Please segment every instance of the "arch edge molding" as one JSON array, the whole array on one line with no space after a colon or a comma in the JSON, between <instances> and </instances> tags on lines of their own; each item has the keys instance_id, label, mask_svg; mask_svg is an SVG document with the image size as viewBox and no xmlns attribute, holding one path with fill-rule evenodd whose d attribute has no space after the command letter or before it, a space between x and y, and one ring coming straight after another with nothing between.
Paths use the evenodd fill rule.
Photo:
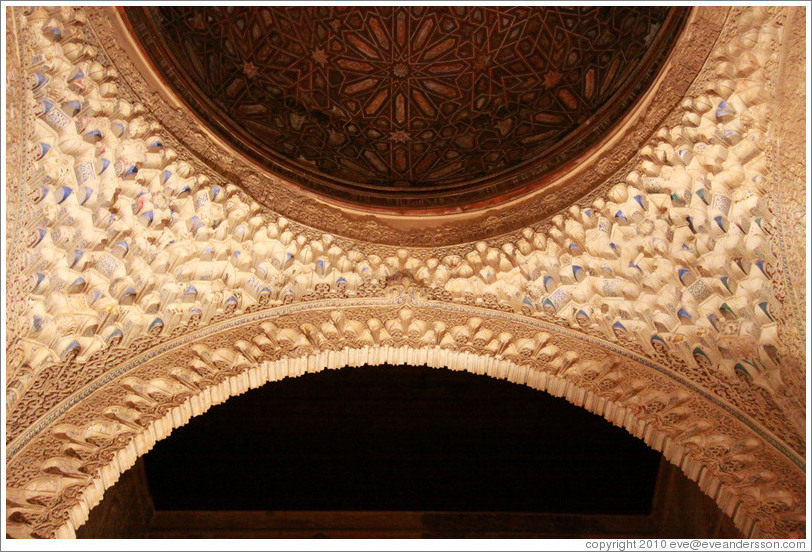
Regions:
<instances>
[{"instance_id":1,"label":"arch edge molding","mask_svg":"<svg viewBox=\"0 0 812 552\"><path fill-rule=\"evenodd\" d=\"M631 359L563 333L539 332L539 328L511 320L475 316L483 309L462 312L427 306L400 303L335 310L329 306L236 325L156 356L101 386L59 417L8 461L11 504L6 526L14 536L72 537L109 486L153 444L213 405L269 382L319 371L366 364L408 364L450 368L511 381L561 397L626 429L679 467L711 497L746 536L780 536L783 519L804 516L797 492L804 487L803 472L733 417L687 391L671 379Z\"/></svg>"}]
</instances>

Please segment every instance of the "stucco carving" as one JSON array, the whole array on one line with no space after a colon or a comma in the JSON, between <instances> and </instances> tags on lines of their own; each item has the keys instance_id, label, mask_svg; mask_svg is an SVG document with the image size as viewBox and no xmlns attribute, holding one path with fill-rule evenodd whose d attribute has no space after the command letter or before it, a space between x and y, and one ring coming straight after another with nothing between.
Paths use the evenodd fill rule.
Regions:
<instances>
[{"instance_id":1,"label":"stucco carving","mask_svg":"<svg viewBox=\"0 0 812 552\"><path fill-rule=\"evenodd\" d=\"M150 430L160 437L205 407L190 405L197 393L214 393L223 399L267 381L306 370L364 362L464 363L472 370L560 392L642 437L700 482L747 535L798 536L804 531L805 413L802 291L803 229L779 219L806 207L789 199L803 187L803 155L789 147L775 148L803 131L780 124L798 110L796 93L779 85L775 75L793 62L786 45L798 48L796 11L785 8L737 8L730 14L712 54L687 94L626 169L611 177L599 193L523 230L475 242L432 248L396 247L327 234L269 211L244 193L236 172L205 167L190 151L191 137L169 133L156 96L142 104L121 78L124 55L98 9L38 8L8 10L8 118L20 132L7 137L7 152L21 163L7 168L9 228L7 341L8 531L16 536L70 536L118 474L149 448Z\"/></svg>"},{"instance_id":2,"label":"stucco carving","mask_svg":"<svg viewBox=\"0 0 812 552\"><path fill-rule=\"evenodd\" d=\"M67 536L85 520L88 511L125 468L175 427L223 400L269 381L330 368L368 364L395 363L442 366L505 379L562 396L622 426L663 453L703 487L745 532L756 535L788 530L799 517L793 495L803 488L797 467L761 440L735 417L692 393L689 389L643 365L641 356L619 349L612 351L598 340L582 338L577 332L556 332L555 327L489 316L486 309L451 307L407 296L392 300L367 300L336 310L327 302L297 308L283 307L226 322L136 358L107 385L91 385L83 391L93 400L81 400L53 420L34 442L14 456L9 527L14 536Z\"/></svg>"}]
</instances>

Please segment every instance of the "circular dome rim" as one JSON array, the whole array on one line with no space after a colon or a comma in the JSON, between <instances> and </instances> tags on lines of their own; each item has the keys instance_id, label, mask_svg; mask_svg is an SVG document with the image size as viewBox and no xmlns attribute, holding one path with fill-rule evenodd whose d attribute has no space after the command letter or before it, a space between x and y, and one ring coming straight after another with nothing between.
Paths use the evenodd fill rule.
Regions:
<instances>
[{"instance_id":1,"label":"circular dome rim","mask_svg":"<svg viewBox=\"0 0 812 552\"><path fill-rule=\"evenodd\" d=\"M199 124L225 147L238 155L274 181L334 208L372 215L397 216L442 216L469 213L502 206L549 188L555 188L572 169L581 165L604 146L651 90L664 70L685 33L695 8L670 6L665 20L651 46L630 76L623 80L621 85L589 118L567 134L553 152L566 151L567 144L584 138L590 143L548 170L539 171L539 165L550 164L551 155L531 158L507 169L475 179L426 188L410 187L403 191L348 180L307 168L268 149L259 149L248 132L244 136L234 132L238 126L234 120L207 97L187 74L183 75L184 84L181 89L169 82L177 64L165 62L166 56L155 56L156 49L165 51L166 45L162 40L155 40L157 28L149 17L141 17L134 21L130 14L140 10L146 13L147 6L117 8L117 10L141 56L175 98L188 109ZM360 201L334 194L334 190L385 198L396 195L398 200L407 202L427 191L432 198L440 198L440 203L428 206L403 205L399 206ZM584 137L582 130L600 120L604 113L616 109L614 117L602 132L588 129L591 133ZM500 188L496 193L466 201L441 202L450 197L469 196L487 187ZM630 88L635 92L617 112L618 97L628 93ZM594 186L581 187L579 197L593 190ZM519 179L518 184L505 188L504 181ZM145 24L152 30L151 34L144 35ZM643 84L634 82L643 73ZM301 179L310 180L309 184L302 183Z\"/></svg>"}]
</instances>

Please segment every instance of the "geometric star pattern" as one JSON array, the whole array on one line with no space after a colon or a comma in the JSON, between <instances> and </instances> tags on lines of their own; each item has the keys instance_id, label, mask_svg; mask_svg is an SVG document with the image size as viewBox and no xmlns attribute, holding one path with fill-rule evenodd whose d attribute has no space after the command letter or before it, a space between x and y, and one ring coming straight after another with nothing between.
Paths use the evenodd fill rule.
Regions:
<instances>
[{"instance_id":1,"label":"geometric star pattern","mask_svg":"<svg viewBox=\"0 0 812 552\"><path fill-rule=\"evenodd\" d=\"M599 140L647 88L681 28L686 10L664 7L365 7L189 7L126 8L126 13L142 39L148 29L157 40L144 40L145 49L173 87L207 120L272 169L306 187L336 199L382 207L413 208L456 206L489 199L522 188L576 158Z\"/></svg>"}]
</instances>

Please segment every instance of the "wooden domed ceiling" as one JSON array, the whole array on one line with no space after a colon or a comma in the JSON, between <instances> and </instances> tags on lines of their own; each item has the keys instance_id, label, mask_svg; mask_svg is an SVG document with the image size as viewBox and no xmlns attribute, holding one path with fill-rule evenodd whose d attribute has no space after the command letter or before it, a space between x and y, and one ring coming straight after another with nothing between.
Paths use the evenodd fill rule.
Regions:
<instances>
[{"instance_id":1,"label":"wooden domed ceiling","mask_svg":"<svg viewBox=\"0 0 812 552\"><path fill-rule=\"evenodd\" d=\"M573 165L604 138L651 85L681 30L690 9L667 7L570 7L566 8L422 7L353 8L349 7L131 7L124 10L139 42L167 83L220 137L276 175L333 200L385 210L445 210L482 202L497 203L535 188Z\"/></svg>"}]
</instances>

